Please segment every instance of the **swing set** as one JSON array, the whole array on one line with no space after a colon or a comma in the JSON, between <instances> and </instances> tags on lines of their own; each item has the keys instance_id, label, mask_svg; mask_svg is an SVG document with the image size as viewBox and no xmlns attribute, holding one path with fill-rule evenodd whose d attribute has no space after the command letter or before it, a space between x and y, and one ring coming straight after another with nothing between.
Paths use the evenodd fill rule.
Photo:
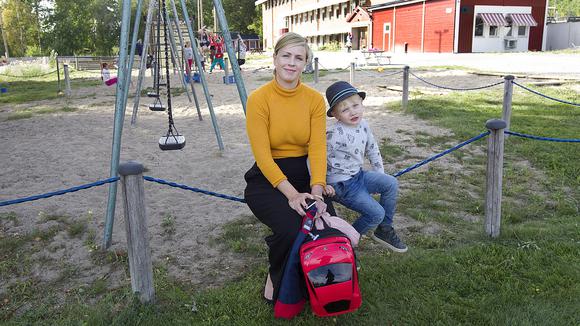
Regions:
<instances>
[{"instance_id":1,"label":"swing set","mask_svg":"<svg viewBox=\"0 0 580 326\"><path fill-rule=\"evenodd\" d=\"M187 82L183 79L184 71L177 57L178 53L172 31L173 25L177 28L181 49L184 43L180 28L180 23L175 0L150 0L147 16L142 54L147 54L151 36L152 28L153 13L157 11L156 22L156 44L153 63L154 71L154 92L149 92L146 97L155 99L153 104L148 107L154 111L165 111L161 97L161 86L166 86L168 121L168 129L164 136L160 138L158 143L161 150L172 150L183 149L186 143L185 138L177 129L173 118L172 109L169 64L169 56L171 55L173 67L180 70L180 79L186 91L190 102L191 98L187 84L191 87L200 120L202 120L199 106L190 69L187 69ZM129 26L131 19L131 0L122 0L122 19L119 52L118 77L115 107L115 116L113 132L113 142L110 169L110 176L115 178L118 174L123 123L128 96L132 68L138 36L143 0L137 1L131 46L129 51ZM187 29L201 86L202 86L220 151L224 148L207 84L202 67L198 45L184 0L179 0L181 7L181 13ZM220 0L213 0L215 10L220 27L224 35L226 47L243 109L245 114L246 108L247 94L242 80L240 71L224 11ZM109 189L107 212L103 244L103 248L107 249L111 245L117 189L117 183L111 183ZM133 127L136 123L142 85L147 60L141 60L131 123ZM161 81L161 26L163 24L165 64L165 82ZM173 15L173 20L167 10L168 2L171 7Z\"/></svg>"}]
</instances>

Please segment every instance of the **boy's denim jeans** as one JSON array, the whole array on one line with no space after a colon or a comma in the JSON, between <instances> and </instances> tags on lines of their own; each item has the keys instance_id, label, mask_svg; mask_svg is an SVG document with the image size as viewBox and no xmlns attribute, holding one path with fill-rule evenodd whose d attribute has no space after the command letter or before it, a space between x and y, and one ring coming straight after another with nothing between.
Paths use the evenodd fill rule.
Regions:
<instances>
[{"instance_id":1,"label":"boy's denim jeans","mask_svg":"<svg viewBox=\"0 0 580 326\"><path fill-rule=\"evenodd\" d=\"M396 207L396 202L398 191L398 183L396 178L390 175L379 172L361 170L354 176L348 180L332 184L335 190L336 194L332 199L353 210L361 214L359 218L352 225L361 235L378 226L385 227L391 226ZM380 198L378 202L370 194L380 194Z\"/></svg>"}]
</instances>

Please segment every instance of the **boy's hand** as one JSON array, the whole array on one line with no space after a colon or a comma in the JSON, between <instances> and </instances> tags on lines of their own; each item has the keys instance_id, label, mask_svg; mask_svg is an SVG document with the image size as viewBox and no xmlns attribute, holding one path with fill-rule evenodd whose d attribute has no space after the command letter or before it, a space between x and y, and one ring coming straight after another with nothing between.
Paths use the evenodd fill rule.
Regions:
<instances>
[{"instance_id":1,"label":"boy's hand","mask_svg":"<svg viewBox=\"0 0 580 326\"><path fill-rule=\"evenodd\" d=\"M326 196L331 197L333 197L335 195L335 191L333 187L330 185L326 185L324 188L323 192Z\"/></svg>"}]
</instances>

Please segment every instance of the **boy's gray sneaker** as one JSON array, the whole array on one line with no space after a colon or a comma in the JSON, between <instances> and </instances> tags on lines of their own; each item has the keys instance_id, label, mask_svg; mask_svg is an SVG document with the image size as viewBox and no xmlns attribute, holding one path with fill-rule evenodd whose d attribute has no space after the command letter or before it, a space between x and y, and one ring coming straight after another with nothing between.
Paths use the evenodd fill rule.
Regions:
<instances>
[{"instance_id":1,"label":"boy's gray sneaker","mask_svg":"<svg viewBox=\"0 0 580 326\"><path fill-rule=\"evenodd\" d=\"M394 228L390 227L384 229L380 226L373 232L372 236L375 240L389 249L395 252L402 253L407 252L408 248L401 240L395 232Z\"/></svg>"}]
</instances>

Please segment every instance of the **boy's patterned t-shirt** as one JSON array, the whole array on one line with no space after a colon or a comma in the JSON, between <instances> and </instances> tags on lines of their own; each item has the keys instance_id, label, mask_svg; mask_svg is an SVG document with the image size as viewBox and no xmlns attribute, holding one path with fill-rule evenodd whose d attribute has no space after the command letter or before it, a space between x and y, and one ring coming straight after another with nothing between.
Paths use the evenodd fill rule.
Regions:
<instances>
[{"instance_id":1,"label":"boy's patterned t-shirt","mask_svg":"<svg viewBox=\"0 0 580 326\"><path fill-rule=\"evenodd\" d=\"M385 173L382 158L377 144L367 122L363 119L357 126L349 126L339 121L327 129L327 183L335 183L347 180L356 174L363 168L365 155L369 159L372 170Z\"/></svg>"}]
</instances>

